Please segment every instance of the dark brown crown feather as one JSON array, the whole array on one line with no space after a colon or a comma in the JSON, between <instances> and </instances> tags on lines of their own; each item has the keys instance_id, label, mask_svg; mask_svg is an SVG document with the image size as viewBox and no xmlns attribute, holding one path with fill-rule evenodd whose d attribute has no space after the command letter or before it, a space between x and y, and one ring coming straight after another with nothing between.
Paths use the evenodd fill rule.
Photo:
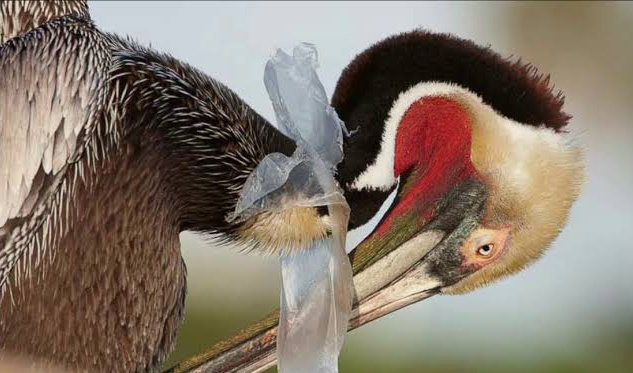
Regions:
<instances>
[{"instance_id":1,"label":"dark brown crown feather","mask_svg":"<svg viewBox=\"0 0 633 373\"><path fill-rule=\"evenodd\" d=\"M461 39L449 34L441 34L420 30L416 30L386 38L359 54L344 70L338 82L332 101L340 117L344 120L352 109L356 108L360 100L366 99L368 93L381 94L382 98L375 97L374 100L393 102L399 93L420 82L427 81L434 81L455 83L474 92L499 113L518 122L533 125L544 125L558 131L563 128L571 117L562 110L564 98L561 92L554 93L549 76L539 73L533 65L509 58L504 58L487 47L482 47L469 40ZM350 122L352 129L356 126Z\"/></svg>"}]
</instances>

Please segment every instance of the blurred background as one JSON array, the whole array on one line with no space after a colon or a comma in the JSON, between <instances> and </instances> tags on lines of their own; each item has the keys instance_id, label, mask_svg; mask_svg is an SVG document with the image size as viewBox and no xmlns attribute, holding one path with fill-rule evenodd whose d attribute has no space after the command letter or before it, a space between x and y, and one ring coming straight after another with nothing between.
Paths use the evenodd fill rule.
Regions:
<instances>
[{"instance_id":1,"label":"blurred background","mask_svg":"<svg viewBox=\"0 0 633 373\"><path fill-rule=\"evenodd\" d=\"M584 145L587 162L587 181L567 226L545 258L527 271L482 290L463 296L438 296L389 315L349 334L341 358L340 372L633 372L633 159L633 3L525 3L517 2L451 3L373 2L335 3L107 2L91 2L92 16L101 29L127 35L196 66L233 89L271 122L275 118L262 82L264 64L275 48L291 49L296 43L305 41L317 44L321 65L319 75L330 95L341 71L355 55L386 36L420 27L439 32L448 32L490 47L505 56L520 56L551 75L556 87L566 92L566 111L574 116L570 128ZM167 365L192 355L257 320L278 305L279 277L277 259L240 254L236 248L217 247L207 239L184 233L182 237L182 253L187 264L189 289L185 320L176 348Z\"/></svg>"}]
</instances>

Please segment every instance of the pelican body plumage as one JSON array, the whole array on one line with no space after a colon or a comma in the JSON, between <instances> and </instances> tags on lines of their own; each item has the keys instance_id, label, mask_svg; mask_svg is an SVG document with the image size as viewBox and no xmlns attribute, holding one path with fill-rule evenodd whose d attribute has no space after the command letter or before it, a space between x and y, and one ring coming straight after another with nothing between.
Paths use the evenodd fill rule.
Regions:
<instances>
[{"instance_id":1,"label":"pelican body plumage","mask_svg":"<svg viewBox=\"0 0 633 373\"><path fill-rule=\"evenodd\" d=\"M213 235L221 242L232 242L257 252L277 253L283 248L302 248L331 234L325 207L290 207L257 214L244 221L229 220L248 177L268 153L293 154L296 145L224 85L186 63L125 38L99 30L91 20L85 0L70 2L1 2L0 8L0 353L22 355L78 371L155 372L172 349L182 319L186 289L186 269L180 254L179 233L187 230ZM533 66L504 58L490 50L450 35L415 30L382 40L357 56L341 74L331 104L352 134L343 140L344 157L335 175L350 207L349 230L367 224L392 193L395 197L375 228L350 255L357 296L351 327L358 326L434 294L467 292L520 270L539 258L564 226L570 208L581 188L583 163L580 150L565 129L570 118L563 110L563 98ZM217 372L231 369L251 358L265 366L273 365L275 315L213 352ZM247 356L237 362L226 360L235 355ZM204 358L185 365L202 366Z\"/></svg>"}]
</instances>

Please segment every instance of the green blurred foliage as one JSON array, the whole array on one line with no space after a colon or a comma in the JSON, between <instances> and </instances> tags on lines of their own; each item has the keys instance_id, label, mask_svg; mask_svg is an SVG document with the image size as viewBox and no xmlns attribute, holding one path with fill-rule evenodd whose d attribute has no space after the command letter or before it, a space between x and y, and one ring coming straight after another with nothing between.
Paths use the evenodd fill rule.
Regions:
<instances>
[{"instance_id":1,"label":"green blurred foliage","mask_svg":"<svg viewBox=\"0 0 633 373\"><path fill-rule=\"evenodd\" d=\"M517 373L633 373L633 320L623 316L621 318L612 320L609 325L604 325L598 330L590 331L593 340L585 351L578 351L572 347L562 345L557 349L545 348L522 352L520 358L501 350L497 360L491 361L487 359L476 360L464 356L463 351L456 350L448 353L453 355L454 359L443 358L446 354L431 350L421 351L414 356L408 356L403 359L393 359L385 358L380 351L367 350L367 344L360 345L355 343L354 332L350 333L349 337L340 359L340 372L382 373L387 372L412 373L492 373L496 372ZM216 312L200 312L194 308L188 314L180 333L176 349L164 366L169 367L186 358L203 351L214 343L236 332L253 320L248 320L248 314ZM277 368L271 368L266 373L277 373ZM472 347L476 349L486 349L485 345ZM429 338L440 338L441 336L429 335ZM377 341L372 346L380 346L381 342Z\"/></svg>"}]
</instances>

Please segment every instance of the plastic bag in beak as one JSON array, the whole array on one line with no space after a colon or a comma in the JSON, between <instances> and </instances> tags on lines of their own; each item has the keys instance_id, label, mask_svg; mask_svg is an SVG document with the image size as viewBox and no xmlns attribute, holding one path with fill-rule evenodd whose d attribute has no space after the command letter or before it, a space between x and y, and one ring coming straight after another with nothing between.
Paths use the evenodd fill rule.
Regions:
<instances>
[{"instance_id":1,"label":"plastic bag in beak","mask_svg":"<svg viewBox=\"0 0 633 373\"><path fill-rule=\"evenodd\" d=\"M267 155L248 178L233 216L244 218L260 212L282 208L328 206L329 237L300 250L284 250L280 260L282 277L280 322L277 343L277 360L280 373L334 373L338 371L338 360L350 317L354 292L351 267L345 249L349 208L334 177L336 166L343 158L342 144L345 127L329 104L328 98L315 70L318 65L317 53L314 45L303 43L294 48L292 57L279 49L266 65L264 81L276 115L279 130L296 142L297 148L292 157L277 153ZM293 203L279 203L284 196L293 196Z\"/></svg>"}]
</instances>

